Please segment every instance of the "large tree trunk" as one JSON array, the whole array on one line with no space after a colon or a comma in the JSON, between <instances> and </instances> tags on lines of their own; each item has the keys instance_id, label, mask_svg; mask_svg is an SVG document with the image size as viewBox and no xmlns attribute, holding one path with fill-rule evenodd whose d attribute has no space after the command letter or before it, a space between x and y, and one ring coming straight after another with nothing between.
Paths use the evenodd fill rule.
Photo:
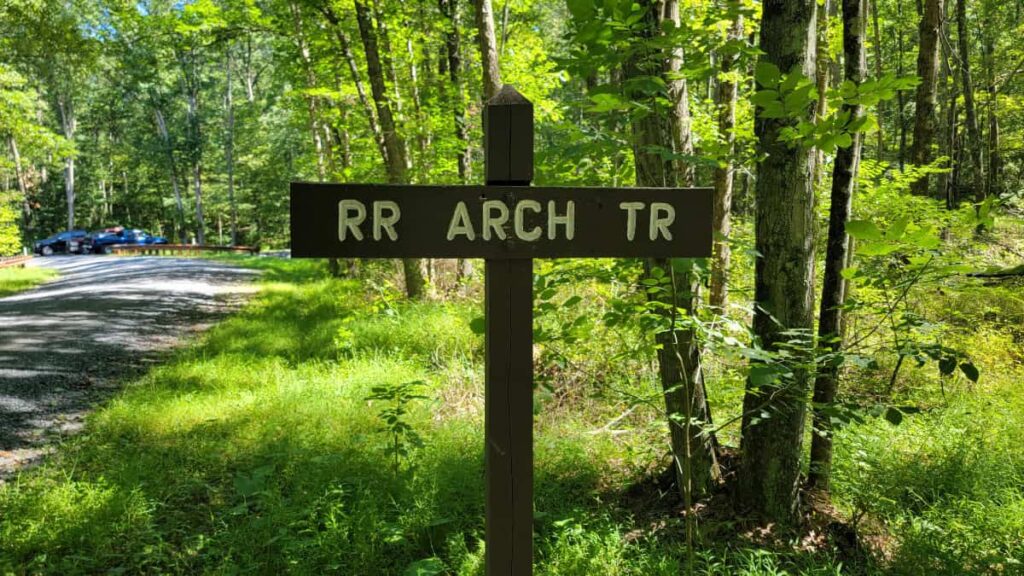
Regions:
<instances>
[{"instance_id":1,"label":"large tree trunk","mask_svg":"<svg viewBox=\"0 0 1024 576\"><path fill-rule=\"evenodd\" d=\"M233 102L232 67L233 67L230 43L226 48L226 58L225 67L226 87L225 102L227 118L226 120L225 155L228 184L228 194L230 215L231 237L231 246L237 246L238 239L237 206L234 191L234 128L235 122Z\"/></svg>"},{"instance_id":2,"label":"large tree trunk","mask_svg":"<svg viewBox=\"0 0 1024 576\"><path fill-rule=\"evenodd\" d=\"M982 145L974 98L974 88L971 71L969 33L967 29L965 0L957 0L956 12L958 39L958 52L959 52L967 136L967 148L970 156L972 173L970 180L976 202L985 200L984 177L982 162Z\"/></svg>"},{"instance_id":3,"label":"large tree trunk","mask_svg":"<svg viewBox=\"0 0 1024 576\"><path fill-rule=\"evenodd\" d=\"M164 116L161 109L154 105L154 111L158 133L164 146L168 159L168 167L175 201L177 222L177 231L179 242L183 244L186 243L185 216L182 194L179 185L177 167L174 156L173 147L170 140Z\"/></svg>"},{"instance_id":4,"label":"large tree trunk","mask_svg":"<svg viewBox=\"0 0 1024 576\"><path fill-rule=\"evenodd\" d=\"M853 142L849 147L838 150L834 161L826 258L819 318L818 335L821 346L830 353L836 353L842 348L842 308L845 302L846 282L840 273L847 266L851 241L844 228L850 216L862 144L862 133L853 135ZM842 0L843 44L845 67L845 79L859 85L867 79L865 35L867 0ZM809 481L811 486L827 492L829 488L832 455L831 418L828 412L816 409L814 415L814 429L818 432L812 435ZM815 406L830 406L835 400L839 381L838 362L830 361L819 367L814 386L813 401ZM864 116L863 106L846 104L844 108L852 120Z\"/></svg>"},{"instance_id":5,"label":"large tree trunk","mask_svg":"<svg viewBox=\"0 0 1024 576\"><path fill-rule=\"evenodd\" d=\"M397 131L396 126L387 95L375 30L365 0L355 0L355 10L360 34L367 60L367 70L376 111L381 127L387 154L385 159L389 183L408 183L408 165L404 140ZM420 259L407 258L402 260L407 294L410 298L418 298L423 296L426 287Z\"/></svg>"},{"instance_id":6,"label":"large tree trunk","mask_svg":"<svg viewBox=\"0 0 1024 576\"><path fill-rule=\"evenodd\" d=\"M727 54L722 57L721 70L722 78L718 85L717 98L719 135L725 141L724 154L714 172L713 181L715 191L714 195L712 228L715 236L711 268L710 291L710 305L723 310L726 303L728 290L728 270L732 253L728 242L731 231L731 217L734 169L732 157L735 151L735 128L738 91L736 83L728 79L738 58L735 54ZM729 40L742 41L744 31L743 16L738 14L729 33Z\"/></svg>"},{"instance_id":7,"label":"large tree trunk","mask_svg":"<svg viewBox=\"0 0 1024 576\"><path fill-rule=\"evenodd\" d=\"M704 389L699 349L693 331L677 325L676 310L681 308L689 312L695 310L699 286L691 267L674 266L670 259L650 259L644 265L648 274L656 267L670 274L673 280L671 293L651 295L652 299L669 304L665 319L673 328L657 334L659 370L669 428L674 470L678 488L686 504L691 504L694 497L708 493L718 475L715 459L713 438L705 433L704 426L710 426L711 416ZM651 113L632 122L633 150L636 167L636 181L639 186L671 187L686 181L687 175L692 173L688 168L680 169L676 162L664 159L658 151L668 145L685 147L690 140L688 116L681 116L686 109L675 99L664 113ZM627 77L658 74L667 80L670 100L686 93L685 88L671 85L677 80L671 71L681 69L681 52L671 50L663 56L639 57L627 64ZM650 38L661 33L663 22L680 23L677 0L666 0L664 4L652 3L648 12L646 36ZM651 100L648 104L655 108L660 105Z\"/></svg>"},{"instance_id":8,"label":"large tree trunk","mask_svg":"<svg viewBox=\"0 0 1024 576\"><path fill-rule=\"evenodd\" d=\"M813 149L793 148L779 139L782 129L795 126L799 118L757 119L755 127L762 157L756 182L756 248L759 254L755 272L755 311L753 329L759 344L770 352L797 339L811 340L813 327L815 214L813 186ZM798 490L807 395L811 377L805 367L812 359L811 346L805 342L790 352L796 365L789 367L793 373L775 378L749 378L743 404L741 455L737 489L738 503L757 517L787 526L798 522ZM814 74L816 0L772 0L764 4L759 43L763 60L786 72L795 68L810 79ZM814 106L808 106L803 119L810 120Z\"/></svg>"},{"instance_id":9,"label":"large tree trunk","mask_svg":"<svg viewBox=\"0 0 1024 576\"><path fill-rule=\"evenodd\" d=\"M919 49L917 61L917 74L920 79L915 98L916 105L911 160L913 164L920 166L929 164L932 160L932 148L936 127L936 94L939 63L939 36L943 10L943 0L924 0L923 13L919 28ZM925 176L911 185L911 192L918 195L927 195L929 190L929 177Z\"/></svg>"},{"instance_id":10,"label":"large tree trunk","mask_svg":"<svg viewBox=\"0 0 1024 576\"><path fill-rule=\"evenodd\" d=\"M502 85L494 27L494 20L491 0L474 0L477 18L478 38L481 53L483 88L484 101L490 100L497 94Z\"/></svg>"}]
</instances>

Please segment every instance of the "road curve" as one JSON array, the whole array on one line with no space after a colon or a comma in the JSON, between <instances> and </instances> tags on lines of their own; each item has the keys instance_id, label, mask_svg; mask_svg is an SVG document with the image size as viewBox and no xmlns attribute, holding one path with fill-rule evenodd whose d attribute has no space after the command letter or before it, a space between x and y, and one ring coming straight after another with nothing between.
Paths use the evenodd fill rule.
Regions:
<instances>
[{"instance_id":1,"label":"road curve","mask_svg":"<svg viewBox=\"0 0 1024 576\"><path fill-rule=\"evenodd\" d=\"M34 259L29 265L56 269L61 277L35 289L0 299L0 479L19 467L39 458L53 442L78 430L89 408L110 395L128 377L155 363L172 346L236 308L253 289L251 283L257 272L214 260L147 257L68 256Z\"/></svg>"}]
</instances>

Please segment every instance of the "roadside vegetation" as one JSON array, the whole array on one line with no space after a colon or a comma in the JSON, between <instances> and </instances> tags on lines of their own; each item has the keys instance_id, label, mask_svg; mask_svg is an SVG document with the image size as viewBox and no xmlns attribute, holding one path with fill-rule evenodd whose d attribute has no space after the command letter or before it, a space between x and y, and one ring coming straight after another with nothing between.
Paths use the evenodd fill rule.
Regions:
<instances>
[{"instance_id":1,"label":"roadside vegetation","mask_svg":"<svg viewBox=\"0 0 1024 576\"><path fill-rule=\"evenodd\" d=\"M23 267L11 266L13 267L0 268L0 298L30 289L57 276L57 272L51 269L39 267Z\"/></svg>"},{"instance_id":2,"label":"roadside vegetation","mask_svg":"<svg viewBox=\"0 0 1024 576\"><path fill-rule=\"evenodd\" d=\"M478 283L456 289L443 301L412 302L402 298L391 263L365 263L359 280L331 278L323 262L240 257L231 259L263 270L262 290L244 310L127 387L122 394L92 415L84 433L65 442L47 462L0 485L0 571L19 573L201 573L482 574L484 485L483 480L482 337L474 331L480 312ZM882 348L867 361L844 369L843 403L861 406L836 433L831 506L813 511L801 533L753 530L729 511L725 494L700 502L693 548L688 550L680 498L662 473L668 464L659 382L652 357L628 353L649 346L636 328L604 323L616 293L630 287L594 272L614 266L611 261L593 261L581 272L577 261L537 263L539 284L574 270L592 280L539 291L536 411L536 572L549 575L680 574L689 558L696 574L1007 574L1024 569L1024 451L1024 294L1018 280L987 280L956 274L913 286L906 300L923 324L949 348L969 347L971 361L982 374L975 382L960 370L943 377L934 364L908 361L891 384L896 358ZM708 392L726 456L734 451L746 369L726 354L708 354ZM1001 266L1024 246L1024 221L1001 218L997 237L973 239L969 228L955 228L948 255ZM852 315L852 334L865 334L878 319L865 304ZM750 258L737 257L734 278L749 278ZM735 306L731 322L747 323L747 312Z\"/></svg>"}]
</instances>

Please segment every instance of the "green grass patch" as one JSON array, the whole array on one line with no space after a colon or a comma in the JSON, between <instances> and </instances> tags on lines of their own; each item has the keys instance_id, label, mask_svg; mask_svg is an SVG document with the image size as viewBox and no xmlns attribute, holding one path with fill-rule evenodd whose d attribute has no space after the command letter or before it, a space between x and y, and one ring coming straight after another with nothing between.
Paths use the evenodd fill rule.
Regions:
<instances>
[{"instance_id":1,"label":"green grass patch","mask_svg":"<svg viewBox=\"0 0 1024 576\"><path fill-rule=\"evenodd\" d=\"M483 575L484 502L482 340L469 326L480 311L479 302L409 303L375 284L327 278L322 263L234 258L264 270L261 292L249 305L134 383L90 417L84 433L66 442L46 463L0 485L0 572L57 574L138 573L450 574ZM985 325L970 333L984 377L974 390L950 381L944 403L893 426L880 417L843 430L836 442L835 500L849 515L886 526L892 561L857 565L860 573L931 574L1011 573L1021 567L1024 508L1024 393L1015 384L1024 374L1014 356L1021 348L1000 325ZM679 510L637 495L629 489L663 461L664 424L657 409L640 408L614 427L629 432L615 435L603 427L627 408L622 396L657 390L643 359L627 364L629 375L606 360L616 347L599 338L584 342L559 373L546 373L558 386L536 392L535 460L535 573L542 575L677 575L684 572L687 553ZM784 542L770 548L757 545L720 520L699 525L693 572L713 575L841 574L850 560L834 552ZM401 436L396 469L395 440L380 415L390 402L368 397L413 381L422 398L408 401L401 416L420 441ZM743 382L720 378L713 391L721 404L736 395ZM996 300L1015 302L1013 294L996 292Z\"/></svg>"},{"instance_id":2,"label":"green grass patch","mask_svg":"<svg viewBox=\"0 0 1024 576\"><path fill-rule=\"evenodd\" d=\"M57 272L51 269L32 266L21 267L13 266L12 267L0 268L0 297L7 296L30 289L42 283L55 278L58 276Z\"/></svg>"}]
</instances>

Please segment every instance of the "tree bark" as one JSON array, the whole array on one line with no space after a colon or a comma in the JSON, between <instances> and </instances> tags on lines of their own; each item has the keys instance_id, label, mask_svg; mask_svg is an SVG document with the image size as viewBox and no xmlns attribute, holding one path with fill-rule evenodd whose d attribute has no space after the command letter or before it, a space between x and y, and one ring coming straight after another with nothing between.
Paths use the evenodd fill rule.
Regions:
<instances>
[{"instance_id":1,"label":"tree bark","mask_svg":"<svg viewBox=\"0 0 1024 576\"><path fill-rule=\"evenodd\" d=\"M704 426L710 426L711 418L704 387L699 348L692 330L678 325L679 319L674 316L679 308L691 313L695 310L699 287L691 267L674 266L670 259L650 259L645 262L645 270L649 275L657 267L673 278L671 293L650 295L650 299L669 304L665 320L671 324L671 329L657 333L659 372L669 427L673 464L677 485L685 504L691 504L693 498L709 492L718 476L713 437L705 433ZM670 106L662 113L652 113L632 121L633 150L636 167L636 181L639 186L670 187L684 181L691 172L688 168L681 169L676 161L665 159L657 150L669 144L678 152L677 146L686 146L690 140L688 116L682 117L686 110L675 98L680 94L685 95L685 89L672 87L672 71L681 69L681 52L669 49L667 54L650 57L637 56L627 64L626 76L661 75L669 87ZM664 4L655 2L649 5L645 35L649 40L662 32L665 21L679 25L678 0L665 0ZM648 97L647 104L655 108L660 105Z\"/></svg>"},{"instance_id":2,"label":"tree bark","mask_svg":"<svg viewBox=\"0 0 1024 576\"><path fill-rule=\"evenodd\" d=\"M388 165L387 153L382 130L379 123L376 112L370 103L355 59L351 49L351 44L347 34L341 26L340 19L328 3L319 7L321 12L332 26L341 51L346 62L358 95L359 100L371 132L385 165Z\"/></svg>"},{"instance_id":3,"label":"tree bark","mask_svg":"<svg viewBox=\"0 0 1024 576\"><path fill-rule=\"evenodd\" d=\"M919 49L917 61L917 74L920 79L915 98L916 106L911 161L915 165L922 166L930 164L933 158L931 149L934 139L936 123L936 102L937 74L939 66L939 36L943 10L943 0L924 0L923 13L919 27ZM911 193L918 195L927 195L929 190L929 179L927 175L912 184Z\"/></svg>"},{"instance_id":4,"label":"tree bark","mask_svg":"<svg viewBox=\"0 0 1024 576\"><path fill-rule=\"evenodd\" d=\"M494 20L491 0L474 0L476 10L478 29L478 38L481 54L483 90L484 101L490 100L497 94L502 85L494 27Z\"/></svg>"},{"instance_id":5,"label":"tree bark","mask_svg":"<svg viewBox=\"0 0 1024 576\"><path fill-rule=\"evenodd\" d=\"M233 103L232 69L233 65L230 43L226 48L225 76L226 82L225 104L227 117L226 122L225 155L228 184L228 194L230 215L231 237L231 245L236 246L238 242L237 206L234 191L234 129L235 121Z\"/></svg>"},{"instance_id":6,"label":"tree bark","mask_svg":"<svg viewBox=\"0 0 1024 576\"><path fill-rule=\"evenodd\" d=\"M985 46L985 60L987 76L988 108L988 168L986 172L986 183L985 187L986 195L997 198L1001 196L1001 187L1002 157L1000 151L1000 129L998 115L998 89L996 85L995 60L995 35L994 24L991 19L990 6L986 4L986 15L984 28Z\"/></svg>"},{"instance_id":7,"label":"tree bark","mask_svg":"<svg viewBox=\"0 0 1024 576\"><path fill-rule=\"evenodd\" d=\"M367 70L376 111L381 127L387 154L385 159L389 183L408 183L408 167L405 144L397 129L387 96L375 30L372 24L370 14L364 0L355 0L355 10L360 34L367 60ZM421 259L406 258L402 260L407 295L411 298L418 298L424 295L426 285L422 270Z\"/></svg>"},{"instance_id":8,"label":"tree bark","mask_svg":"<svg viewBox=\"0 0 1024 576\"><path fill-rule=\"evenodd\" d=\"M466 183L468 179L470 166L470 152L468 142L462 74L460 36L459 12L457 0L439 0L439 7L442 14L448 21L447 29L444 34L447 53L448 71L452 89L451 107L454 123L454 133L460 147L457 153L457 167L460 183Z\"/></svg>"},{"instance_id":9,"label":"tree bark","mask_svg":"<svg viewBox=\"0 0 1024 576\"><path fill-rule=\"evenodd\" d=\"M964 0L957 0L956 14L958 34L958 49L959 53L967 137L967 146L971 162L971 187L976 203L985 200L985 178L983 169L981 152L982 144L974 98L974 88L971 71L969 33L967 29L966 12L966 4Z\"/></svg>"},{"instance_id":10,"label":"tree bark","mask_svg":"<svg viewBox=\"0 0 1024 576\"><path fill-rule=\"evenodd\" d=\"M722 56L721 68L722 78L718 85L717 96L719 134L725 143L724 156L715 169L713 179L714 187L713 218L712 227L715 238L711 268L710 291L710 305L719 309L724 309L728 293L728 275L731 256L731 250L728 242L731 231L731 217L734 174L733 157L735 150L735 138L736 106L738 98L737 84L727 77L732 72L738 57L734 53ZM729 33L729 40L740 41L743 37L744 27L742 14L738 14Z\"/></svg>"},{"instance_id":11,"label":"tree bark","mask_svg":"<svg viewBox=\"0 0 1024 576\"><path fill-rule=\"evenodd\" d=\"M878 0L871 0L870 10L873 23L873 41L875 52L875 73L877 80L883 77L883 62L878 9ZM880 99L877 105L878 128L877 129L877 159L879 162L883 161L885 153L884 127L885 107L885 101Z\"/></svg>"},{"instance_id":12,"label":"tree bark","mask_svg":"<svg viewBox=\"0 0 1024 576\"><path fill-rule=\"evenodd\" d=\"M167 155L169 172L175 201L177 221L177 230L179 242L183 244L186 243L185 218L185 214L182 195L179 185L177 167L174 156L173 147L170 140L164 116L161 109L154 102L154 112L158 133L164 146Z\"/></svg>"},{"instance_id":13,"label":"tree bark","mask_svg":"<svg viewBox=\"0 0 1024 576\"><path fill-rule=\"evenodd\" d=\"M768 351L778 351L782 345L794 344L792 375L771 379L748 379L743 405L741 455L736 496L741 507L761 518L785 526L798 522L799 483L806 404L811 379L806 367L812 360L811 345L793 340L811 339L813 327L815 214L813 184L813 149L792 148L778 137L784 128L796 126L797 118L757 119L755 125L760 154L765 158L757 168L755 222L756 248L760 256L756 263L754 332L759 344ZM761 58L786 72L795 68L810 79L814 74L816 0L770 0L764 4L760 36ZM804 120L811 120L813 104L805 110Z\"/></svg>"},{"instance_id":14,"label":"tree bark","mask_svg":"<svg viewBox=\"0 0 1024 576\"><path fill-rule=\"evenodd\" d=\"M844 230L850 216L861 152L862 134L853 134L853 142L849 147L838 150L834 161L825 267L819 317L818 335L819 343L828 353L837 354L842 348L842 308L845 304L846 282L841 273L847 264L850 250L850 238ZM820 408L834 403L839 385L838 361L831 361L819 366L814 386L813 400L815 407L810 460L809 486L825 491L829 491L832 456L831 416ZM867 80L865 41L867 0L842 0L843 40L845 79L859 85ZM857 104L845 104L844 109L853 120L864 116L863 107Z\"/></svg>"},{"instance_id":15,"label":"tree bark","mask_svg":"<svg viewBox=\"0 0 1024 576\"><path fill-rule=\"evenodd\" d=\"M76 199L75 188L75 157L69 154L65 160L65 192L67 207L67 222L68 230L75 229L75 203ZM59 110L61 117L62 130L65 138L70 142L74 141L77 125L77 121L73 104L70 99L62 96L59 100Z\"/></svg>"},{"instance_id":16,"label":"tree bark","mask_svg":"<svg viewBox=\"0 0 1024 576\"><path fill-rule=\"evenodd\" d=\"M14 163L16 183L22 200L22 223L23 233L26 237L30 237L31 209L31 203L29 199L27 179L24 172L20 155L15 138L12 134L9 138L9 145Z\"/></svg>"}]
</instances>

